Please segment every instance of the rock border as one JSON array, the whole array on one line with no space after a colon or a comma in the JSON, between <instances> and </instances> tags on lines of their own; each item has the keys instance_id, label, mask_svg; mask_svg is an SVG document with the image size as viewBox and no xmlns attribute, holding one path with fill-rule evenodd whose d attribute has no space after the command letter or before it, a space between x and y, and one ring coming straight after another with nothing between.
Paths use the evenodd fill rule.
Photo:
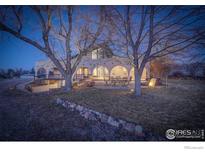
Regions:
<instances>
[{"instance_id":1,"label":"rock border","mask_svg":"<svg viewBox=\"0 0 205 154\"><path fill-rule=\"evenodd\" d=\"M109 124L110 125L116 127L120 129L123 129L128 131L134 133L139 136L143 136L145 135L143 131L143 127L140 125L130 122L127 121L122 119L112 117L112 116L102 113L98 112L88 108L81 105L77 105L76 103L69 102L68 100L64 100L60 98L57 98L56 100L56 104L62 105L64 107L72 110L73 111L78 111L80 115L86 119L91 120L98 121Z\"/></svg>"}]
</instances>

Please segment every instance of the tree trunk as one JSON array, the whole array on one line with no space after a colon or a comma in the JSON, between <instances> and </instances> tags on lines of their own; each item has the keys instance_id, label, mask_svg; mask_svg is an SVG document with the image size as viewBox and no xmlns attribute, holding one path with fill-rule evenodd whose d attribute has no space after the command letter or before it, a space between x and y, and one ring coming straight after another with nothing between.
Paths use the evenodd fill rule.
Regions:
<instances>
[{"instance_id":1,"label":"tree trunk","mask_svg":"<svg viewBox=\"0 0 205 154\"><path fill-rule=\"evenodd\" d=\"M141 81L140 74L136 68L135 69L135 95L137 96L141 96Z\"/></svg>"},{"instance_id":2,"label":"tree trunk","mask_svg":"<svg viewBox=\"0 0 205 154\"><path fill-rule=\"evenodd\" d=\"M70 76L69 74L65 76L65 90L66 92L70 92L72 89L72 79L71 74Z\"/></svg>"}]
</instances>

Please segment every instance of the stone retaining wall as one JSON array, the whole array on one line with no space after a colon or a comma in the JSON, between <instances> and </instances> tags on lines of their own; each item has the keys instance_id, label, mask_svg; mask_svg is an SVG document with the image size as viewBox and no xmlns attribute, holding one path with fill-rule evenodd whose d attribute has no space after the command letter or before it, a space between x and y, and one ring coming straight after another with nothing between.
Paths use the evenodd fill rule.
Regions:
<instances>
[{"instance_id":1,"label":"stone retaining wall","mask_svg":"<svg viewBox=\"0 0 205 154\"><path fill-rule=\"evenodd\" d=\"M142 126L137 124L133 123L117 118L115 118L106 114L98 112L93 110L74 103L72 103L66 100L60 99L62 98L57 98L56 101L56 103L62 105L63 107L71 109L73 111L78 111L80 115L86 119L99 121L111 125L120 129L124 129L128 131L136 134L137 135L144 136L144 134Z\"/></svg>"}]
</instances>

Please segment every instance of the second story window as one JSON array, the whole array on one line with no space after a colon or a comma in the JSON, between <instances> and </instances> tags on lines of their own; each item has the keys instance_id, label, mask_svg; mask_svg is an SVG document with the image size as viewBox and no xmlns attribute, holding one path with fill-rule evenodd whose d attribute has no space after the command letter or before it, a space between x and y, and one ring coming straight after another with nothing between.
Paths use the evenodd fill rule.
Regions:
<instances>
[{"instance_id":1,"label":"second story window","mask_svg":"<svg viewBox=\"0 0 205 154\"><path fill-rule=\"evenodd\" d=\"M100 59L104 58L104 52L102 50L98 49L93 51L92 52L92 58L93 60Z\"/></svg>"},{"instance_id":2,"label":"second story window","mask_svg":"<svg viewBox=\"0 0 205 154\"><path fill-rule=\"evenodd\" d=\"M98 50L94 50L93 52L92 50L92 59L94 60L98 59Z\"/></svg>"}]
</instances>

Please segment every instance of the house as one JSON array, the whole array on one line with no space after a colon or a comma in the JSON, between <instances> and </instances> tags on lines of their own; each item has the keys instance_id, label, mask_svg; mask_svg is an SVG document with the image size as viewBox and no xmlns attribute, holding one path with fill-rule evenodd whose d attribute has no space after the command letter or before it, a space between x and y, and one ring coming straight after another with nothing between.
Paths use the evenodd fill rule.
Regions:
<instances>
[{"instance_id":1,"label":"house","mask_svg":"<svg viewBox=\"0 0 205 154\"><path fill-rule=\"evenodd\" d=\"M130 61L130 59L122 57L116 56L114 55L110 49L104 49L100 48L95 50L94 50L83 57L76 70L72 77L72 81L78 81L83 79L92 77L92 80L97 81L95 82L101 81L108 80L111 78L126 78L130 80L130 81L134 81L134 69ZM48 60L46 61L38 61L35 66L35 76L42 79L46 80L46 79L56 84L54 87L58 88L65 85L61 74L52 62L52 61ZM143 71L142 75L141 80L145 80L149 78L150 76L150 69L149 64L147 64ZM72 61L72 65L76 59L77 58L73 58Z\"/></svg>"}]
</instances>

